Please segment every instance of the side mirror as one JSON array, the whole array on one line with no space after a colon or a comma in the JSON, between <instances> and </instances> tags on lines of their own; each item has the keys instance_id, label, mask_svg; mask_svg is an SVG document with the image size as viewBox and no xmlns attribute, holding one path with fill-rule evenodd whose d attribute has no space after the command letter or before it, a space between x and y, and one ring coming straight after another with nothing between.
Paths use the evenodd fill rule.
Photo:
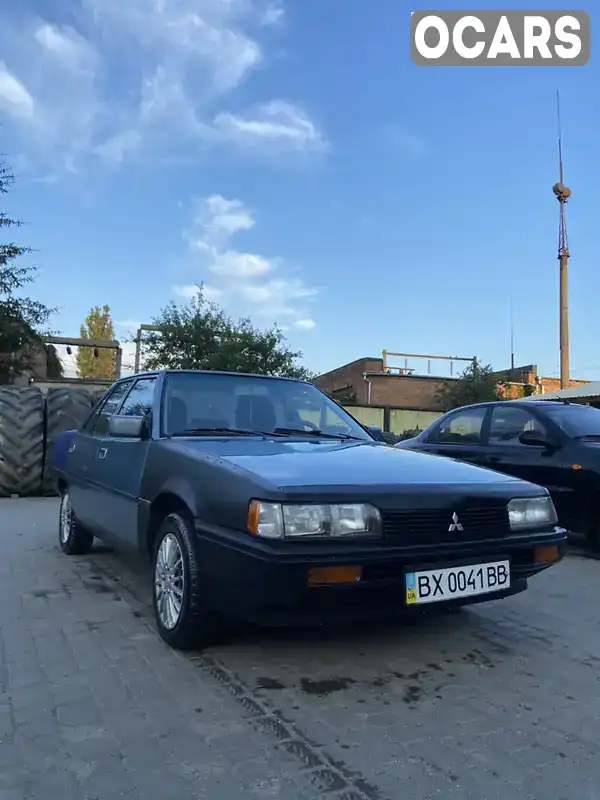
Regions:
<instances>
[{"instance_id":1,"label":"side mirror","mask_svg":"<svg viewBox=\"0 0 600 800\"><path fill-rule=\"evenodd\" d=\"M543 433L539 431L529 430L524 430L519 436L519 442L524 445L541 447L554 448L558 447L558 444L553 440L549 438Z\"/></svg>"},{"instance_id":2,"label":"side mirror","mask_svg":"<svg viewBox=\"0 0 600 800\"><path fill-rule=\"evenodd\" d=\"M382 428L378 426L366 426L367 429L372 436L378 441L385 441Z\"/></svg>"},{"instance_id":3,"label":"side mirror","mask_svg":"<svg viewBox=\"0 0 600 800\"><path fill-rule=\"evenodd\" d=\"M108 418L108 432L109 436L121 438L133 438L142 439L146 431L146 421L145 417L135 416L123 416L115 415Z\"/></svg>"}]
</instances>

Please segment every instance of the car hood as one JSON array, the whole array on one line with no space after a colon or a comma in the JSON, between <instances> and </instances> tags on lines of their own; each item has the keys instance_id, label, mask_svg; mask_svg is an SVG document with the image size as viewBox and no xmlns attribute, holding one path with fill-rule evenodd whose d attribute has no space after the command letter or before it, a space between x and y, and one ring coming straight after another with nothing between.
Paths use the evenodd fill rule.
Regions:
<instances>
[{"instance_id":1,"label":"car hood","mask_svg":"<svg viewBox=\"0 0 600 800\"><path fill-rule=\"evenodd\" d=\"M407 450L402 450L375 443L316 440L249 439L240 437L233 439L177 439L170 442L177 447L196 453L200 458L208 456L224 461L280 488L301 487L397 486L466 485L500 485L507 488L507 484L529 485L515 478L454 460Z\"/></svg>"}]
</instances>

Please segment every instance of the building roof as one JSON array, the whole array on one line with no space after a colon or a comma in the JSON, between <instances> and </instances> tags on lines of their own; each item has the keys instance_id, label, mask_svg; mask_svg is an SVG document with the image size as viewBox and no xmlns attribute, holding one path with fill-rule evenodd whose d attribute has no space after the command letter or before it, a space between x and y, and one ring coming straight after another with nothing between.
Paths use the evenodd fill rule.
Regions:
<instances>
[{"instance_id":1,"label":"building roof","mask_svg":"<svg viewBox=\"0 0 600 800\"><path fill-rule=\"evenodd\" d=\"M580 386L562 390L558 390L544 395L534 395L529 398L524 398L527 400L574 400L600 397L600 381L595 381Z\"/></svg>"}]
</instances>

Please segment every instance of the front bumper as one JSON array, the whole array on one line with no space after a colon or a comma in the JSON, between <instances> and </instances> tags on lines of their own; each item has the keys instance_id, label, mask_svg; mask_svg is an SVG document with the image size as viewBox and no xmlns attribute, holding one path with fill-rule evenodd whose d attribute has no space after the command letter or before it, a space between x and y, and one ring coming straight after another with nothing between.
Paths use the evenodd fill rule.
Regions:
<instances>
[{"instance_id":1,"label":"front bumper","mask_svg":"<svg viewBox=\"0 0 600 800\"><path fill-rule=\"evenodd\" d=\"M423 612L424 608L465 605L503 598L524 591L527 587L528 578L548 568L565 557L567 546L567 532L561 528L525 536L512 536L499 540L413 547L390 546L389 542L346 543L335 545L324 542L291 542L260 540L236 532L212 529L197 523L198 551L204 585L216 609L228 618L275 626L299 625L392 617ZM405 574L416 569L428 569L476 564L508 558L511 564L511 586L508 590L452 600L439 604L409 606L405 605ZM355 566L362 567L361 581L350 584L308 586L309 570L316 567ZM551 544L556 546L559 556L551 561L536 560L536 551Z\"/></svg>"}]
</instances>

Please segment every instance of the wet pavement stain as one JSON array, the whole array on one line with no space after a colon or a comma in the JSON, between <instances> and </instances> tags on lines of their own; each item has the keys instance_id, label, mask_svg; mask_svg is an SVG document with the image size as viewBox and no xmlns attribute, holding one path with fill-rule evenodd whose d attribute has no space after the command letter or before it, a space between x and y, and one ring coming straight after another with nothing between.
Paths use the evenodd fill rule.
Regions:
<instances>
[{"instance_id":1,"label":"wet pavement stain","mask_svg":"<svg viewBox=\"0 0 600 800\"><path fill-rule=\"evenodd\" d=\"M388 676L379 676L372 680L371 683L372 686L379 688L386 686L390 683L392 677Z\"/></svg>"},{"instance_id":2,"label":"wet pavement stain","mask_svg":"<svg viewBox=\"0 0 600 800\"><path fill-rule=\"evenodd\" d=\"M486 654L479 650L473 650L463 656L463 660L474 665L484 667L490 669L495 669L495 665Z\"/></svg>"},{"instance_id":3,"label":"wet pavement stain","mask_svg":"<svg viewBox=\"0 0 600 800\"><path fill-rule=\"evenodd\" d=\"M422 697L424 693L422 687L415 685L410 685L405 688L403 698L403 702L409 705L413 705L417 703Z\"/></svg>"},{"instance_id":4,"label":"wet pavement stain","mask_svg":"<svg viewBox=\"0 0 600 800\"><path fill-rule=\"evenodd\" d=\"M356 683L355 679L347 678L342 678L337 677L333 678L315 681L306 678L302 678L300 684L302 690L306 693L311 695L324 696L340 691L345 690Z\"/></svg>"},{"instance_id":5,"label":"wet pavement stain","mask_svg":"<svg viewBox=\"0 0 600 800\"><path fill-rule=\"evenodd\" d=\"M268 677L260 677L256 679L256 688L264 690L281 690L286 687L279 681L275 679Z\"/></svg>"}]
</instances>

